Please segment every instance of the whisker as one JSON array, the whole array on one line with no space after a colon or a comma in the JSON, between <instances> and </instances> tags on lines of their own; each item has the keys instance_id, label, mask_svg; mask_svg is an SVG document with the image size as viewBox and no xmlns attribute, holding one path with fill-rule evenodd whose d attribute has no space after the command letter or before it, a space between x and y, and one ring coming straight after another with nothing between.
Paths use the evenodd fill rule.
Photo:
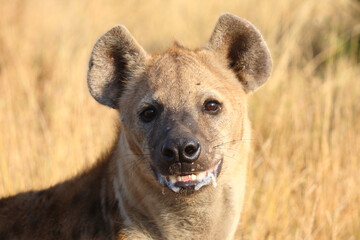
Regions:
<instances>
[{"instance_id":1,"label":"whisker","mask_svg":"<svg viewBox=\"0 0 360 240\"><path fill-rule=\"evenodd\" d=\"M215 156L218 155L222 156L219 158L222 159L220 158L224 156L230 158L234 160L238 160L236 159L235 158L235 157L227 155L228 154L215 154Z\"/></svg>"},{"instance_id":2,"label":"whisker","mask_svg":"<svg viewBox=\"0 0 360 240\"><path fill-rule=\"evenodd\" d=\"M151 156L151 154L126 154L126 156Z\"/></svg>"},{"instance_id":3,"label":"whisker","mask_svg":"<svg viewBox=\"0 0 360 240\"><path fill-rule=\"evenodd\" d=\"M223 145L232 143L241 141L244 139L237 139L230 141L219 144L212 147L212 148L216 148L220 146L224 146Z\"/></svg>"},{"instance_id":4,"label":"whisker","mask_svg":"<svg viewBox=\"0 0 360 240\"><path fill-rule=\"evenodd\" d=\"M216 149L223 150L227 151L228 150L237 152L238 151L240 150L238 149L226 147L222 147L224 148L218 147L220 148L216 148Z\"/></svg>"},{"instance_id":5,"label":"whisker","mask_svg":"<svg viewBox=\"0 0 360 240\"><path fill-rule=\"evenodd\" d=\"M225 137L227 137L227 135L223 135L220 131L217 131L215 138L209 141L209 143L211 143L217 140L221 139Z\"/></svg>"}]
</instances>

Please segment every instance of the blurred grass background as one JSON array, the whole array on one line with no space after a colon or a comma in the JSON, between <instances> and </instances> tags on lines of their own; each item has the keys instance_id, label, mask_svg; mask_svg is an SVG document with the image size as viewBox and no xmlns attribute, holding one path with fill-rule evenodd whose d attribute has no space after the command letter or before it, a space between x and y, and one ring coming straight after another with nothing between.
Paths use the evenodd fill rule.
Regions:
<instances>
[{"instance_id":1,"label":"blurred grass background","mask_svg":"<svg viewBox=\"0 0 360 240\"><path fill-rule=\"evenodd\" d=\"M360 47L360 2L355 0L294 0L290 1L266 0L219 1L213 0L154 0L150 1L132 0L79 1L61 0L0 0L0 197L26 190L44 188L72 176L93 163L99 155L114 140L116 112L96 103L88 92L86 82L87 62L93 45L100 35L116 24L125 24L138 41L148 52L161 51L171 45L174 39L189 47L200 47L205 45L220 14L224 12L231 12L252 21L263 34L272 53L274 64L273 74L267 85L250 98L250 114L254 130L254 150L249 167L249 178L243 216L237 239L360 239Z\"/></svg>"}]
</instances>

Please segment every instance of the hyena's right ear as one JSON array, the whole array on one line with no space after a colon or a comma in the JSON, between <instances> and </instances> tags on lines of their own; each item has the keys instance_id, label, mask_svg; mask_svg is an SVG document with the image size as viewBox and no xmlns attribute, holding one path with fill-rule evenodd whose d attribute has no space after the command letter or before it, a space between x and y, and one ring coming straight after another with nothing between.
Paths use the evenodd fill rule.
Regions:
<instances>
[{"instance_id":1,"label":"hyena's right ear","mask_svg":"<svg viewBox=\"0 0 360 240\"><path fill-rule=\"evenodd\" d=\"M146 54L144 50L136 41L124 26L119 25L114 27L102 36L100 38L96 43L91 54L87 78L89 90L92 96L100 103L113 108L118 108L119 99L127 81L129 81L143 71Z\"/></svg>"}]
</instances>

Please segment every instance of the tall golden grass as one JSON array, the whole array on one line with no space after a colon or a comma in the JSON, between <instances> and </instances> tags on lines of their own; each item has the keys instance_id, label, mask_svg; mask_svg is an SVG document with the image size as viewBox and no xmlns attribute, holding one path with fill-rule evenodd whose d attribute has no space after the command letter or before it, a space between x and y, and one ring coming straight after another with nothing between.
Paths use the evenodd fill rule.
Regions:
<instances>
[{"instance_id":1,"label":"tall golden grass","mask_svg":"<svg viewBox=\"0 0 360 240\"><path fill-rule=\"evenodd\" d=\"M94 162L101 152L108 148L114 137L115 112L96 103L88 93L86 82L87 63L92 46L99 36L111 27L120 23L126 25L141 44L149 51L162 51L176 39L188 47L204 46L221 12L231 12L252 21L262 32L271 50L274 62L273 74L267 85L251 97L250 114L254 130L254 150L249 168L246 202L239 232L236 239L360 239L360 73L359 60L360 12L359 1L341 0L304 0L282 1L274 0L240 1L192 0L149 1L133 0L79 1L61 0L0 0L0 197L27 190L44 188L74 175Z\"/></svg>"}]
</instances>

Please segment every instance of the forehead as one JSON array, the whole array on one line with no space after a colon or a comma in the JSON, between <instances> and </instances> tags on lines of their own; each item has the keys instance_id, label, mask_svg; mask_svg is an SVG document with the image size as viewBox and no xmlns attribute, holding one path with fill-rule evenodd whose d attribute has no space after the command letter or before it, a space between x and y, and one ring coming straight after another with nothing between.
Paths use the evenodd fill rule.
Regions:
<instances>
[{"instance_id":1,"label":"forehead","mask_svg":"<svg viewBox=\"0 0 360 240\"><path fill-rule=\"evenodd\" d=\"M208 52L204 50L200 51L193 51L177 46L175 46L163 54L153 56L152 61L147 70L147 80L152 99L169 104L180 105L187 101L192 101L196 98L206 94L212 94L215 98L218 95L230 94L231 91L235 91L240 92L241 86L230 71L218 61Z\"/></svg>"},{"instance_id":2,"label":"forehead","mask_svg":"<svg viewBox=\"0 0 360 240\"><path fill-rule=\"evenodd\" d=\"M158 88L163 86L167 84L171 84L180 89L190 83L198 84L201 79L205 77L209 80L206 81L211 81L212 76L211 71L212 69L205 65L206 59L206 54L200 51L196 52L185 49L178 47L174 47L161 55L155 55L152 62L148 70L149 75L149 79L154 87L158 89Z\"/></svg>"}]
</instances>

